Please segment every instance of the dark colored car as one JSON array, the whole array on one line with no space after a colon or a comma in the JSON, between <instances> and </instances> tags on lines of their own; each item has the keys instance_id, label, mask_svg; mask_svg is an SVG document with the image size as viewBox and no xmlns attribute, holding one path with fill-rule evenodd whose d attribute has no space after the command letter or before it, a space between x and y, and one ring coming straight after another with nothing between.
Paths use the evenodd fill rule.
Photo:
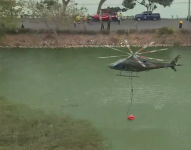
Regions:
<instances>
[{"instance_id":1,"label":"dark colored car","mask_svg":"<svg viewBox=\"0 0 191 150\"><path fill-rule=\"evenodd\" d=\"M135 19L140 21L141 20L157 20L161 19L160 14L158 13L152 13L152 11L146 11L140 14L135 15Z\"/></svg>"}]
</instances>

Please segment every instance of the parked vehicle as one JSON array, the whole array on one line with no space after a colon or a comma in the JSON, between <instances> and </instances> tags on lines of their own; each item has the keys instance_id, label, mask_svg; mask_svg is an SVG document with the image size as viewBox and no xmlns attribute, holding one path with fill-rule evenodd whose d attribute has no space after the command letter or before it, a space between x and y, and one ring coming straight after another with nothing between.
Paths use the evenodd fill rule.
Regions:
<instances>
[{"instance_id":1,"label":"parked vehicle","mask_svg":"<svg viewBox=\"0 0 191 150\"><path fill-rule=\"evenodd\" d=\"M102 21L109 21L109 15L111 14L107 13L103 13L101 17ZM100 21L100 16L97 14L93 16L93 20L96 21ZM117 19L116 15L111 15L112 21L116 21Z\"/></svg>"},{"instance_id":2,"label":"parked vehicle","mask_svg":"<svg viewBox=\"0 0 191 150\"><path fill-rule=\"evenodd\" d=\"M135 15L135 19L140 21L141 20L157 20L161 19L160 14L158 13L152 13L152 11L146 11L140 14Z\"/></svg>"}]
</instances>

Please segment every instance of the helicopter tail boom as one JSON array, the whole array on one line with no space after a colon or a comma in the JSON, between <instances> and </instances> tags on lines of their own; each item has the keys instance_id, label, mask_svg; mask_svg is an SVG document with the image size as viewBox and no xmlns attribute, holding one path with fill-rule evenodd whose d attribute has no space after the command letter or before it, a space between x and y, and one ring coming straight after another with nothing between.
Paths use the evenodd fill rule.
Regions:
<instances>
[{"instance_id":1,"label":"helicopter tail boom","mask_svg":"<svg viewBox=\"0 0 191 150\"><path fill-rule=\"evenodd\" d=\"M181 58L181 56L179 54L170 64L171 66L170 67L175 71L177 71L175 67L176 66L181 66L181 64L177 64L179 58Z\"/></svg>"}]
</instances>

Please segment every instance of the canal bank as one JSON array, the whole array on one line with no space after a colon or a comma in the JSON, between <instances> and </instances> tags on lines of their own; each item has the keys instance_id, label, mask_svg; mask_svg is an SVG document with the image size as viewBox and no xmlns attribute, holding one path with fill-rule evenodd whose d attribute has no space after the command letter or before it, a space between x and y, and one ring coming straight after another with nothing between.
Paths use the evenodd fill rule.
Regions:
<instances>
[{"instance_id":1,"label":"canal bank","mask_svg":"<svg viewBox=\"0 0 191 150\"><path fill-rule=\"evenodd\" d=\"M153 46L190 46L191 42L191 31L183 29L175 32L172 28L163 27L165 28L138 31L134 30L126 30L110 31L102 31L98 32L90 31L69 31L71 30L58 31L55 35L50 31L41 30L37 32L38 31L32 31L27 29L23 32L7 33L3 39L1 43L1 47L5 47L12 48L10 47L21 48L45 48L49 47L51 48L74 47L98 47L107 45L116 46L122 46L126 45L125 40L127 40L129 45L136 46L141 46L146 45L153 41L155 42Z\"/></svg>"}]
</instances>

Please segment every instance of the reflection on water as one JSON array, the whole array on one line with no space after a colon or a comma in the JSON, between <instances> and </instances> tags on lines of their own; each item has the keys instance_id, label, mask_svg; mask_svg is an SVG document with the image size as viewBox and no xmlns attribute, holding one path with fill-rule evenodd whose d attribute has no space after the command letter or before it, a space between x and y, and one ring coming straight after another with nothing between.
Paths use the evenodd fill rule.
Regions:
<instances>
[{"instance_id":1,"label":"reflection on water","mask_svg":"<svg viewBox=\"0 0 191 150\"><path fill-rule=\"evenodd\" d=\"M171 51L160 53L151 57L160 58L165 58L171 61L179 53L183 57L179 60L184 66L177 68L177 73L170 69L163 69L140 73L138 78L133 78L134 94L133 104L130 111L135 117L134 122L127 121L127 108L130 103L130 81L128 77L122 77L116 76L118 71L110 70L107 65L118 60L116 58L106 59L99 59L96 57L111 55L118 55L119 53L115 51L111 51L107 49L98 49L80 48L82 49L52 50L1 50L0 53L1 58L0 89L3 95L12 101L29 105L33 108L42 108L47 111L56 111L61 114L64 112L77 117L91 120L94 124L109 140L113 146L113 150L122 150L126 149L137 150L173 150L188 149L191 145L188 140L191 138L191 131L190 127L191 123L190 117L191 109L189 108L190 102L191 80L190 76L191 70L189 66L191 53L188 48L183 48Z\"/></svg>"}]
</instances>

